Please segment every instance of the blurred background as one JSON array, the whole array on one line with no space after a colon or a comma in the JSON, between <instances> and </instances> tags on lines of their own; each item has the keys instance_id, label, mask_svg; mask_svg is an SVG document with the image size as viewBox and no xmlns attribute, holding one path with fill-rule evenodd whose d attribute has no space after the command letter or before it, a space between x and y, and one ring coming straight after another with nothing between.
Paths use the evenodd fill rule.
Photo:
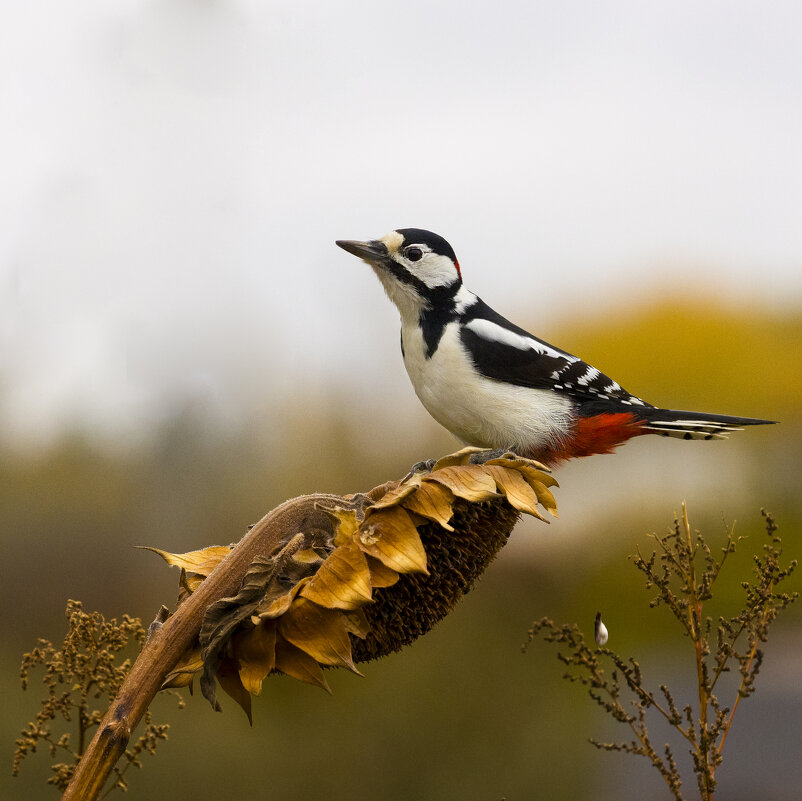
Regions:
<instances>
[{"instance_id":1,"label":"blurred background","mask_svg":"<svg viewBox=\"0 0 802 801\"><path fill-rule=\"evenodd\" d=\"M112 617L127 612L150 621L161 603L174 604L177 576L138 543L178 552L232 540L283 499L309 491L363 491L457 445L418 405L400 361L397 314L368 268L333 245L335 238L374 238L398 227L428 227L453 243L469 288L535 334L585 358L632 391L660 405L782 420L712 443L645 438L558 470L560 518L549 526L524 520L486 577L449 618L411 649L365 668L366 679L332 673L333 697L283 678L271 679L256 704L253 730L232 701L219 716L197 695L183 712L159 698L155 715L172 723L170 739L132 780L131 798L343 799L633 799L670 797L644 760L596 752L586 740L623 737L562 673L553 651L539 643L519 653L532 619L546 615L591 630L596 609L604 611L612 648L638 657L654 687L668 680L681 702L692 699L693 653L649 599L627 556L667 529L684 499L694 524L718 545L732 521L745 537L714 614L739 609L739 583L762 544L761 505L775 513L789 558L801 556L802 340L802 7L798 3L684 2L361 2L186 0L52 1L34 4L0 3L0 526L3 553L0 733L10 762L14 736L36 712L40 689L18 690L18 657L42 636L61 641L68 597ZM800 799L802 609L792 608L773 630L755 696L740 707L719 774L722 799ZM11 799L51 799L46 753L24 762L20 779L0 770L0 796Z\"/></svg>"}]
</instances>

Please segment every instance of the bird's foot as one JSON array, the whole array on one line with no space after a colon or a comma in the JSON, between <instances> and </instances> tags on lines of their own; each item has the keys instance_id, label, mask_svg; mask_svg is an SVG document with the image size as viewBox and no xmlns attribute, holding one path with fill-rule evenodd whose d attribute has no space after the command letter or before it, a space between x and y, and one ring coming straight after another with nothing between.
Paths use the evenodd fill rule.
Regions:
<instances>
[{"instance_id":1,"label":"bird's foot","mask_svg":"<svg viewBox=\"0 0 802 801\"><path fill-rule=\"evenodd\" d=\"M434 459L430 459L425 461L419 461L412 466L409 472L404 478L401 483L404 483L418 473L430 473L434 467L436 460Z\"/></svg>"},{"instance_id":2,"label":"bird's foot","mask_svg":"<svg viewBox=\"0 0 802 801\"><path fill-rule=\"evenodd\" d=\"M483 451L472 454L469 461L473 464L484 464L489 461L494 459L501 458L509 454L515 455L511 449L507 448L500 448L496 449Z\"/></svg>"}]
</instances>

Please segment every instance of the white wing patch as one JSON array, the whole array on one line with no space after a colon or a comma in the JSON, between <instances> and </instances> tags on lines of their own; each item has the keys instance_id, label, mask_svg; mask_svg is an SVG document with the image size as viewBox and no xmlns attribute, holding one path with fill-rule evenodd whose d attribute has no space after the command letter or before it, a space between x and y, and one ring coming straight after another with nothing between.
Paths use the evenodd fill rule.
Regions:
<instances>
[{"instance_id":1,"label":"white wing patch","mask_svg":"<svg viewBox=\"0 0 802 801\"><path fill-rule=\"evenodd\" d=\"M571 356L553 349L533 338L516 333L486 319L476 318L468 322L465 327L484 339L491 342L496 342L513 347L519 350L533 350L539 353L552 358L562 359L572 363L578 361L578 357Z\"/></svg>"}]
</instances>

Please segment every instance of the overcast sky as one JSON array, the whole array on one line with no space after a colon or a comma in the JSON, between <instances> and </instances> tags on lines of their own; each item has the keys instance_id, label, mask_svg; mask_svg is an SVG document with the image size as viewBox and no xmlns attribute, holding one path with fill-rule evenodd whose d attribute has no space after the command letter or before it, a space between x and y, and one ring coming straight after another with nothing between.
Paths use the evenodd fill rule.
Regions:
<instances>
[{"instance_id":1,"label":"overcast sky","mask_svg":"<svg viewBox=\"0 0 802 801\"><path fill-rule=\"evenodd\" d=\"M435 229L455 246L469 288L543 337L560 317L624 306L653 284L693 294L714 289L723 296L789 308L802 300L802 8L799 2L368 2L136 0L17 3L0 0L0 417L7 430L44 436L67 419L110 430L149 422L167 404L198 396L236 414L248 392L289 399L300 382L321 383L339 357L385 363L387 396L405 387L394 312L368 268L333 246L335 238L375 238L396 226Z\"/></svg>"}]
</instances>

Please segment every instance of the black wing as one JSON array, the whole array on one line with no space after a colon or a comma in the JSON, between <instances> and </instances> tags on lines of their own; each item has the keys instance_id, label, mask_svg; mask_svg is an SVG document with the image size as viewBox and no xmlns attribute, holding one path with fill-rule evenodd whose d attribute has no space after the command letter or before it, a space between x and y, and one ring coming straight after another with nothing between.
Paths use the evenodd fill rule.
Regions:
<instances>
[{"instance_id":1,"label":"black wing","mask_svg":"<svg viewBox=\"0 0 802 801\"><path fill-rule=\"evenodd\" d=\"M578 358L537 338L504 318L478 298L476 303L466 309L461 318L461 342L471 357L478 372L487 377L519 386L550 390L571 396L576 402L582 415L597 414L609 411L620 411L622 406L650 407L646 403L625 390L616 382Z\"/></svg>"}]
</instances>

